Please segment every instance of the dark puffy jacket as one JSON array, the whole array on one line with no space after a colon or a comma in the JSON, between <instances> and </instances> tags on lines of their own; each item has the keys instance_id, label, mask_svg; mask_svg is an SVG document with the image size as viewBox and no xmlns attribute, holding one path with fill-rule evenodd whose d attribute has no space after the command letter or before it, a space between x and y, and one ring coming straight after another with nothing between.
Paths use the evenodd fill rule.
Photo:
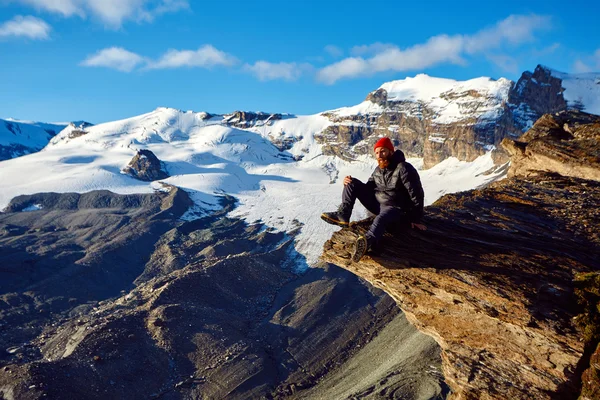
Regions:
<instances>
[{"instance_id":1,"label":"dark puffy jacket","mask_svg":"<svg viewBox=\"0 0 600 400\"><path fill-rule=\"evenodd\" d=\"M418 223L423 214L424 200L424 193L419 176L416 170L410 163L406 162L405 157L401 150L396 150L392 156L392 160L388 168L382 170L379 166L373 172L367 184L374 188L376 198L382 206L389 206L398 207L407 212L412 222Z\"/></svg>"}]
</instances>

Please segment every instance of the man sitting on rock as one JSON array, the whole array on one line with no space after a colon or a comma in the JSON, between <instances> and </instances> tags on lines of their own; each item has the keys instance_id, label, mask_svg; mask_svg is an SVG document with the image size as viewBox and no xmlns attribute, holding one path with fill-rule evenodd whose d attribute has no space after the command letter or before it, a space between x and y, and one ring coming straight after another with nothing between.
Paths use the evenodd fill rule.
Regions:
<instances>
[{"instance_id":1,"label":"man sitting on rock","mask_svg":"<svg viewBox=\"0 0 600 400\"><path fill-rule=\"evenodd\" d=\"M357 179L347 175L343 180L344 187L342 195L342 202L337 211L323 213L320 217L328 223L344 227L349 226L350 219L356 199L360 201L368 211L375 214L375 218L368 231L365 235L359 235L352 256L353 262L358 262L366 252L376 246L386 230L390 228L406 228L410 227L425 231L425 226L419 223L423 214L424 200L424 194L419 175L414 167L406 161L403 152L395 149L390 139L385 137L375 143L374 150L378 165L366 184Z\"/></svg>"}]
</instances>

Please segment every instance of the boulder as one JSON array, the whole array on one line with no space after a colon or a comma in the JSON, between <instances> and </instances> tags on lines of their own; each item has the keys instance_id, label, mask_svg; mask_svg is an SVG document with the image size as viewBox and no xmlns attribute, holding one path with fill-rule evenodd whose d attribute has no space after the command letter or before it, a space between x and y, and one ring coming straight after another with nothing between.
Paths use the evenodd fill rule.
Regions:
<instances>
[{"instance_id":1,"label":"boulder","mask_svg":"<svg viewBox=\"0 0 600 400\"><path fill-rule=\"evenodd\" d=\"M144 181L153 181L167 178L169 175L163 171L160 161L150 150L142 149L144 150L139 150L130 162L127 167L124 168L122 172L135 178Z\"/></svg>"}]
</instances>

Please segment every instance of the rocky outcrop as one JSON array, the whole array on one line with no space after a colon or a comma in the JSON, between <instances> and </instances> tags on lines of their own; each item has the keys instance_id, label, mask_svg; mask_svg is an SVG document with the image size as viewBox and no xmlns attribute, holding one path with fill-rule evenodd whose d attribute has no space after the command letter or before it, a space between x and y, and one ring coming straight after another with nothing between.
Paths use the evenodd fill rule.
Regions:
<instances>
[{"instance_id":1,"label":"rocky outcrop","mask_svg":"<svg viewBox=\"0 0 600 400\"><path fill-rule=\"evenodd\" d=\"M223 121L225 124L239 128L249 128L255 126L260 126L270 121L278 120L282 119L282 115L278 113L276 114L272 114L260 112L235 111L234 113L223 115Z\"/></svg>"},{"instance_id":2,"label":"rocky outcrop","mask_svg":"<svg viewBox=\"0 0 600 400\"><path fill-rule=\"evenodd\" d=\"M555 172L565 176L573 176L600 181L600 117L576 111L566 111L553 115L547 114L538 120L529 131L518 140L504 139L502 144L511 156L511 164L508 172L509 176L531 176L542 172Z\"/></svg>"},{"instance_id":3,"label":"rocky outcrop","mask_svg":"<svg viewBox=\"0 0 600 400\"><path fill-rule=\"evenodd\" d=\"M564 90L561 79L553 76L551 70L543 66L538 65L533 72L525 71L509 94L508 99L508 104L517 125L523 132L531 127L531 123L540 118L543 114L556 113L567 109L567 103L563 94Z\"/></svg>"},{"instance_id":4,"label":"rocky outcrop","mask_svg":"<svg viewBox=\"0 0 600 400\"><path fill-rule=\"evenodd\" d=\"M167 178L169 175L163 171L161 163L154 153L147 149L143 149L138 151L128 165L124 168L122 172L135 178L144 181L153 181Z\"/></svg>"},{"instance_id":5,"label":"rocky outcrop","mask_svg":"<svg viewBox=\"0 0 600 400\"><path fill-rule=\"evenodd\" d=\"M367 96L365 100L384 107L387 105L387 92L385 89L381 88L370 93Z\"/></svg>"},{"instance_id":6,"label":"rocky outcrop","mask_svg":"<svg viewBox=\"0 0 600 400\"><path fill-rule=\"evenodd\" d=\"M324 247L324 260L346 268L391 295L416 327L435 338L442 350L444 376L452 389L452 399L541 399L574 398L581 394L583 399L591 399L599 389L598 371L596 350L600 339L600 324L597 311L600 285L585 285L580 282L594 282L600 270L600 214L600 182L573 176L564 176L546 170L498 181L484 189L445 196L426 209L425 223L429 228L426 232L408 231L385 236L382 253L365 256L359 263L352 263L349 257L356 235L369 227L369 221L359 222L334 234ZM563 144L555 135L568 130L575 139L597 135L599 127L586 116L577 119L571 114L543 117L524 138L534 140L548 140L546 147L558 140L557 155ZM584 146L574 145L581 157L595 157ZM585 380L582 391L582 374Z\"/></svg>"}]
</instances>

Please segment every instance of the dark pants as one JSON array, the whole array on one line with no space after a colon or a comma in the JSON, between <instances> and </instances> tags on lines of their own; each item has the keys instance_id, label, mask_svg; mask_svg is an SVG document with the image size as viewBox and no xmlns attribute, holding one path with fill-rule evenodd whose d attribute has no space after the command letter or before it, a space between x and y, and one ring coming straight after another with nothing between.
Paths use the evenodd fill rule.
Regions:
<instances>
[{"instance_id":1,"label":"dark pants","mask_svg":"<svg viewBox=\"0 0 600 400\"><path fill-rule=\"evenodd\" d=\"M370 246L376 245L383 235L386 230L398 231L410 227L410 221L408 215L404 211L397 207L381 205L376 199L374 191L358 179L353 178L350 184L344 186L342 197L342 203L344 207L351 211L357 198L362 203L365 208L376 216L369 230L365 235L368 241Z\"/></svg>"}]
</instances>

